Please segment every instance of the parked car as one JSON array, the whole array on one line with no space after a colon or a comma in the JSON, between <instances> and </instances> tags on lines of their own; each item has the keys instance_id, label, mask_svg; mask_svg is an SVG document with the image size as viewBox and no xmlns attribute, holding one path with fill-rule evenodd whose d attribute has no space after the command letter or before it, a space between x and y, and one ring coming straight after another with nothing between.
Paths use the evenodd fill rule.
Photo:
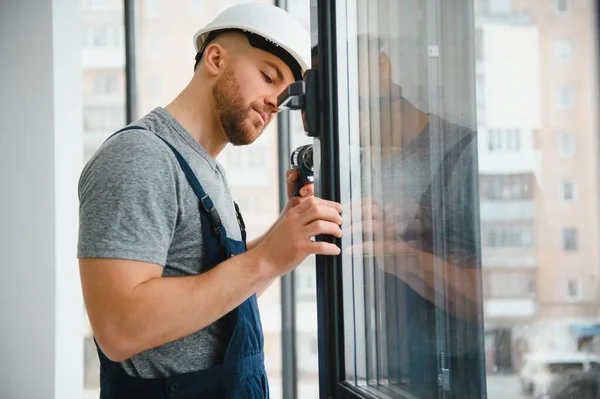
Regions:
<instances>
[{"instance_id":1,"label":"parked car","mask_svg":"<svg viewBox=\"0 0 600 399\"><path fill-rule=\"evenodd\" d=\"M565 353L549 352L541 352L528 355L525 358L525 362L519 376L520 380L521 389L524 394L531 395L538 397L548 393L548 389L553 381L562 375L574 372L600 371L600 356L585 352L569 352Z\"/></svg>"},{"instance_id":2,"label":"parked car","mask_svg":"<svg viewBox=\"0 0 600 399\"><path fill-rule=\"evenodd\" d=\"M583 372L573 372L564 374L556 378L550 385L546 393L537 396L536 399L600 399L600 371L585 371Z\"/></svg>"}]
</instances>

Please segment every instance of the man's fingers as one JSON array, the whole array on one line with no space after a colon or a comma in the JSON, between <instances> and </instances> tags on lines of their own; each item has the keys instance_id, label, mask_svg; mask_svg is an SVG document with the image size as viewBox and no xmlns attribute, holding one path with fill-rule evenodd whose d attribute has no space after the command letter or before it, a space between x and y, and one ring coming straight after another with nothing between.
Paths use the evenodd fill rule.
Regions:
<instances>
[{"instance_id":1,"label":"man's fingers","mask_svg":"<svg viewBox=\"0 0 600 399\"><path fill-rule=\"evenodd\" d=\"M321 220L322 221L330 222L334 223L339 226L344 222L339 212L333 207L327 206L327 204L321 204L317 206L306 211L301 214L303 219L304 225L308 225L313 222Z\"/></svg>"},{"instance_id":2,"label":"man's fingers","mask_svg":"<svg viewBox=\"0 0 600 399\"><path fill-rule=\"evenodd\" d=\"M308 237L312 237L323 234L330 235L340 238L342 237L342 233L341 229L338 225L333 222L322 220L316 220L309 224L308 224L306 229Z\"/></svg>"},{"instance_id":3,"label":"man's fingers","mask_svg":"<svg viewBox=\"0 0 600 399\"><path fill-rule=\"evenodd\" d=\"M313 196L313 197L308 198L295 208L297 213L303 213L311 209L316 208L320 206L325 206L334 209L339 213L343 212L342 211L342 206L340 203L319 198Z\"/></svg>"},{"instance_id":4,"label":"man's fingers","mask_svg":"<svg viewBox=\"0 0 600 399\"><path fill-rule=\"evenodd\" d=\"M332 255L334 256L340 254L341 252L340 248L334 244L322 241L316 241L309 244L309 250L311 254L320 255Z\"/></svg>"}]
</instances>

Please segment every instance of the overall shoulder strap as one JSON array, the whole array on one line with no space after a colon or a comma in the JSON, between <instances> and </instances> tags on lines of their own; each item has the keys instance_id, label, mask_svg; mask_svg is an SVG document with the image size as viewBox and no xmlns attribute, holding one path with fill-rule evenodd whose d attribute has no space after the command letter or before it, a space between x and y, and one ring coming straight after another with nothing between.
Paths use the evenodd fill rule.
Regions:
<instances>
[{"instance_id":1,"label":"overall shoulder strap","mask_svg":"<svg viewBox=\"0 0 600 399\"><path fill-rule=\"evenodd\" d=\"M177 149L161 136L155 135L160 139L169 147L175 156L190 185L200 202L200 209L211 219L213 234L222 236L223 241L227 235L225 228L222 223L220 216L211 198L205 191L191 168L185 159ZM236 216L239 223L243 241L245 241L246 235L245 224L241 215L238 205L234 202L236 212ZM120 130L111 135L107 140L119 133L130 130L149 130L143 127L135 125L131 125Z\"/></svg>"}]
</instances>

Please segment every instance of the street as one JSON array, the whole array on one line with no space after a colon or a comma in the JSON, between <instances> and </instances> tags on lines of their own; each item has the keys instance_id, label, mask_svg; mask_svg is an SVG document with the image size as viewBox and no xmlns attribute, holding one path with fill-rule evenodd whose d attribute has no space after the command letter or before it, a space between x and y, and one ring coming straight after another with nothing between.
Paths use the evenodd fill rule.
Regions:
<instances>
[{"instance_id":1,"label":"street","mask_svg":"<svg viewBox=\"0 0 600 399\"><path fill-rule=\"evenodd\" d=\"M517 375L512 375L508 376L489 376L487 380L487 399L531 399L531 397L524 395L520 392L519 380Z\"/></svg>"}]
</instances>

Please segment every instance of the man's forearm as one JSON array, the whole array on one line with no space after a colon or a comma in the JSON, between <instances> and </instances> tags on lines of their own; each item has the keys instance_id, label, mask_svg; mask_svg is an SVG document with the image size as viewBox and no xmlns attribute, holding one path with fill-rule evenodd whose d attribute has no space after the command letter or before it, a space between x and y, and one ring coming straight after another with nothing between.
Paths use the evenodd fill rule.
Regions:
<instances>
[{"instance_id":1,"label":"man's forearm","mask_svg":"<svg viewBox=\"0 0 600 399\"><path fill-rule=\"evenodd\" d=\"M137 286L128 301L114 311L119 313L115 320L109 345L116 345L112 350L114 360L124 360L138 353L167 343L189 335L211 324L236 307L256 292L260 292L273 278L266 277L264 261L249 252L225 261L209 271L199 275L179 277L164 277L152 279Z\"/></svg>"}]
</instances>

